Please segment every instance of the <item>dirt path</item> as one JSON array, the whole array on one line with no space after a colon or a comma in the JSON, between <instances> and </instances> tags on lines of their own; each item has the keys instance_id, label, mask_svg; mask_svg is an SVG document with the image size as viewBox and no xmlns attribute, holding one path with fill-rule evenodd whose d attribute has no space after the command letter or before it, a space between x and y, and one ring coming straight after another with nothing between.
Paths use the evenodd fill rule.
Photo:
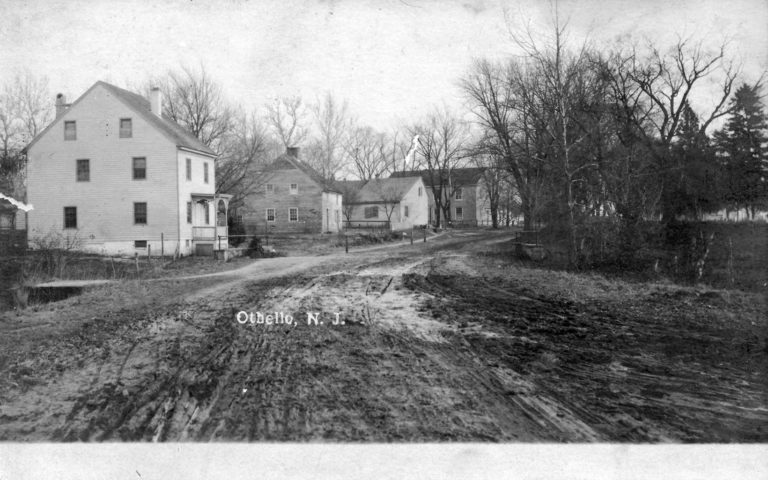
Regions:
<instances>
[{"instance_id":1,"label":"dirt path","mask_svg":"<svg viewBox=\"0 0 768 480\"><path fill-rule=\"evenodd\" d=\"M506 237L462 234L419 245L306 258L290 257L259 261L244 269L191 279L176 278L167 283L178 295L154 297L152 291L165 283L147 282L145 305L111 312L105 303L103 314L65 334L46 338L20 362L5 361L0 371L9 381L0 384L0 440L224 440L315 441L765 441L768 437L765 320L760 323L757 310L741 304L718 305L716 296L699 303L695 292L647 294L616 305L611 295L593 296L585 289L583 302L564 298L550 273L522 268L505 257L488 256ZM267 325L245 321L242 312L289 314L295 322ZM79 305L69 303L59 315L73 314Z\"/></svg>"}]
</instances>

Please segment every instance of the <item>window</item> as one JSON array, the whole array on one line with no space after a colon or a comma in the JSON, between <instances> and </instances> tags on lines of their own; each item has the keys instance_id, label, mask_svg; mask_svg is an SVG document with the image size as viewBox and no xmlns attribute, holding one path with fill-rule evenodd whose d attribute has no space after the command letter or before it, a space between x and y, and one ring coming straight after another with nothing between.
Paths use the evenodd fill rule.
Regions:
<instances>
[{"instance_id":1,"label":"window","mask_svg":"<svg viewBox=\"0 0 768 480\"><path fill-rule=\"evenodd\" d=\"M143 202L134 202L134 224L147 224L147 203Z\"/></svg>"},{"instance_id":2,"label":"window","mask_svg":"<svg viewBox=\"0 0 768 480\"><path fill-rule=\"evenodd\" d=\"M147 241L145 240L136 240L134 243L134 247L137 249L146 249L147 247Z\"/></svg>"},{"instance_id":3,"label":"window","mask_svg":"<svg viewBox=\"0 0 768 480\"><path fill-rule=\"evenodd\" d=\"M289 221L292 222L297 222L298 220L298 208L290 208L289 211Z\"/></svg>"},{"instance_id":4,"label":"window","mask_svg":"<svg viewBox=\"0 0 768 480\"><path fill-rule=\"evenodd\" d=\"M121 118L120 121L119 138L132 138L132 118Z\"/></svg>"},{"instance_id":5,"label":"window","mask_svg":"<svg viewBox=\"0 0 768 480\"><path fill-rule=\"evenodd\" d=\"M269 209L266 209L266 221L270 222L274 222L275 220L275 209L271 208L267 208Z\"/></svg>"},{"instance_id":6,"label":"window","mask_svg":"<svg viewBox=\"0 0 768 480\"><path fill-rule=\"evenodd\" d=\"M89 159L78 159L76 162L76 173L78 182L88 182L90 179Z\"/></svg>"},{"instance_id":7,"label":"window","mask_svg":"<svg viewBox=\"0 0 768 480\"><path fill-rule=\"evenodd\" d=\"M64 121L64 141L72 141L76 140L76 121Z\"/></svg>"},{"instance_id":8,"label":"window","mask_svg":"<svg viewBox=\"0 0 768 480\"><path fill-rule=\"evenodd\" d=\"M146 179L146 158L142 157L133 157L133 180L142 180Z\"/></svg>"},{"instance_id":9,"label":"window","mask_svg":"<svg viewBox=\"0 0 768 480\"><path fill-rule=\"evenodd\" d=\"M378 218L378 206L374 206L370 207L365 207L364 212L364 218L368 219L369 218Z\"/></svg>"},{"instance_id":10,"label":"window","mask_svg":"<svg viewBox=\"0 0 768 480\"><path fill-rule=\"evenodd\" d=\"M290 184L290 194L292 194L294 195L298 193L298 184L294 183Z\"/></svg>"},{"instance_id":11,"label":"window","mask_svg":"<svg viewBox=\"0 0 768 480\"><path fill-rule=\"evenodd\" d=\"M210 224L210 210L208 202L203 204L205 215L205 224L208 225Z\"/></svg>"},{"instance_id":12,"label":"window","mask_svg":"<svg viewBox=\"0 0 768 480\"><path fill-rule=\"evenodd\" d=\"M462 220L463 220L463 208L461 207L456 207L455 210L455 220L459 221Z\"/></svg>"},{"instance_id":13,"label":"window","mask_svg":"<svg viewBox=\"0 0 768 480\"><path fill-rule=\"evenodd\" d=\"M421 197L422 195L422 189L423 191L422 187L419 187L418 190L418 197Z\"/></svg>"},{"instance_id":14,"label":"window","mask_svg":"<svg viewBox=\"0 0 768 480\"><path fill-rule=\"evenodd\" d=\"M335 216L335 221L336 225L339 225L340 221L340 214L339 210L335 210L334 213L335 213L334 218Z\"/></svg>"},{"instance_id":15,"label":"window","mask_svg":"<svg viewBox=\"0 0 768 480\"><path fill-rule=\"evenodd\" d=\"M186 158L186 180L191 181L192 177L192 163L190 158Z\"/></svg>"},{"instance_id":16,"label":"window","mask_svg":"<svg viewBox=\"0 0 768 480\"><path fill-rule=\"evenodd\" d=\"M192 224L192 202L187 202L186 205L186 220L188 224Z\"/></svg>"},{"instance_id":17,"label":"window","mask_svg":"<svg viewBox=\"0 0 768 480\"><path fill-rule=\"evenodd\" d=\"M273 193L274 189L274 188L273 184L266 184L266 192L269 193Z\"/></svg>"},{"instance_id":18,"label":"window","mask_svg":"<svg viewBox=\"0 0 768 480\"><path fill-rule=\"evenodd\" d=\"M77 229L77 207L64 207L64 229Z\"/></svg>"},{"instance_id":19,"label":"window","mask_svg":"<svg viewBox=\"0 0 768 480\"><path fill-rule=\"evenodd\" d=\"M404 206L404 217L406 217L406 219L409 215L409 208L408 206Z\"/></svg>"},{"instance_id":20,"label":"window","mask_svg":"<svg viewBox=\"0 0 768 480\"><path fill-rule=\"evenodd\" d=\"M458 200L462 200L462 190L461 188L457 188L455 191L455 199Z\"/></svg>"},{"instance_id":21,"label":"window","mask_svg":"<svg viewBox=\"0 0 768 480\"><path fill-rule=\"evenodd\" d=\"M204 183L209 183L209 178L208 163L206 162L204 162Z\"/></svg>"}]
</instances>

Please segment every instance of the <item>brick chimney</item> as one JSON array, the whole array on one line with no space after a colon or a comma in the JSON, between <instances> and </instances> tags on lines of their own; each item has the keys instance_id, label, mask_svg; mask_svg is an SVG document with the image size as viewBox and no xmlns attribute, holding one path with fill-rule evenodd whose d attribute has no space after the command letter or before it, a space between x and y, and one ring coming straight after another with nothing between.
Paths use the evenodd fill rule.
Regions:
<instances>
[{"instance_id":1,"label":"brick chimney","mask_svg":"<svg viewBox=\"0 0 768 480\"><path fill-rule=\"evenodd\" d=\"M61 93L57 93L55 103L56 115L56 119L63 115L69 106L66 102L66 97Z\"/></svg>"},{"instance_id":2,"label":"brick chimney","mask_svg":"<svg viewBox=\"0 0 768 480\"><path fill-rule=\"evenodd\" d=\"M287 155L297 159L299 158L299 154L300 148L298 147L287 147L286 151Z\"/></svg>"},{"instance_id":3,"label":"brick chimney","mask_svg":"<svg viewBox=\"0 0 768 480\"><path fill-rule=\"evenodd\" d=\"M151 87L150 98L151 112L158 116L162 116L162 93L159 87Z\"/></svg>"}]
</instances>

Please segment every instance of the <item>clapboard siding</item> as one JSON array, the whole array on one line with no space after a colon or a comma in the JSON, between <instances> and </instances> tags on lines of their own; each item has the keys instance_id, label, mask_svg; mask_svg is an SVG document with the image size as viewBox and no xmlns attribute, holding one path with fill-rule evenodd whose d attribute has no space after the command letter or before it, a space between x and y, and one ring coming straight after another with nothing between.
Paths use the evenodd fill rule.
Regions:
<instances>
[{"instance_id":1,"label":"clapboard siding","mask_svg":"<svg viewBox=\"0 0 768 480\"><path fill-rule=\"evenodd\" d=\"M339 230L334 221L326 222L324 218L326 210L332 213L331 206L339 203L335 208L340 211L341 207L340 200L335 199L341 195L336 193L324 194L322 186L318 184L302 171L298 169L283 169L270 172L262 187L248 198L243 209L243 222L249 234L266 232L267 224L272 231L302 233L319 233L327 230L326 225L332 231ZM289 208L298 208L298 222L289 222ZM267 223L266 218L266 212L267 208L275 208L275 221ZM289 186L295 182L298 186L298 194L291 194ZM273 190L270 194L266 192L266 183L273 185Z\"/></svg>"},{"instance_id":2,"label":"clapboard siding","mask_svg":"<svg viewBox=\"0 0 768 480\"><path fill-rule=\"evenodd\" d=\"M134 240L159 241L162 233L170 241L178 239L179 212L177 146L101 85L97 85L56 120L53 126L28 150L28 202L34 206L28 217L29 236L44 235L51 230L77 235L88 249L94 250L131 252ZM66 205L77 207L78 231L63 229L63 209ZM133 202L147 202L148 220L147 225L134 225ZM147 162L146 180L133 180L132 157L145 157ZM78 182L76 176L76 159L90 159L90 182ZM119 122L121 118L132 118L132 138L119 138ZM64 141L64 121L76 120L77 140Z\"/></svg>"}]
</instances>

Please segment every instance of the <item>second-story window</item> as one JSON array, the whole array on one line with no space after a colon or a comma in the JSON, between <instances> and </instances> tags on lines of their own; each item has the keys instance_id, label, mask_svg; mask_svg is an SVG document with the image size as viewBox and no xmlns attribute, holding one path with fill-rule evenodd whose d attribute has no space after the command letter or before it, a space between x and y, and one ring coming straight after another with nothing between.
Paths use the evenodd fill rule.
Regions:
<instances>
[{"instance_id":1,"label":"second-story window","mask_svg":"<svg viewBox=\"0 0 768 480\"><path fill-rule=\"evenodd\" d=\"M462 195L463 193L461 188L457 188L455 191L455 199L458 200L462 200Z\"/></svg>"},{"instance_id":2,"label":"second-story window","mask_svg":"<svg viewBox=\"0 0 768 480\"><path fill-rule=\"evenodd\" d=\"M90 180L90 176L89 159L78 159L76 169L76 177L78 182L87 182Z\"/></svg>"},{"instance_id":3,"label":"second-story window","mask_svg":"<svg viewBox=\"0 0 768 480\"><path fill-rule=\"evenodd\" d=\"M132 138L132 118L122 118L120 119L119 138Z\"/></svg>"},{"instance_id":4,"label":"second-story window","mask_svg":"<svg viewBox=\"0 0 768 480\"><path fill-rule=\"evenodd\" d=\"M186 219L188 224L192 224L192 202L187 202L186 205L187 209L186 210Z\"/></svg>"},{"instance_id":5,"label":"second-story window","mask_svg":"<svg viewBox=\"0 0 768 480\"><path fill-rule=\"evenodd\" d=\"M275 209L273 208L270 208L266 209L266 221L270 222L274 222L275 220Z\"/></svg>"},{"instance_id":6,"label":"second-story window","mask_svg":"<svg viewBox=\"0 0 768 480\"><path fill-rule=\"evenodd\" d=\"M274 189L274 185L272 184L266 184L266 191L269 195L269 193L273 193Z\"/></svg>"},{"instance_id":7,"label":"second-story window","mask_svg":"<svg viewBox=\"0 0 768 480\"><path fill-rule=\"evenodd\" d=\"M186 158L186 180L191 181L192 177L192 165L191 158Z\"/></svg>"},{"instance_id":8,"label":"second-story window","mask_svg":"<svg viewBox=\"0 0 768 480\"><path fill-rule=\"evenodd\" d=\"M206 162L204 162L204 183L209 183L209 176L208 163Z\"/></svg>"},{"instance_id":9,"label":"second-story window","mask_svg":"<svg viewBox=\"0 0 768 480\"><path fill-rule=\"evenodd\" d=\"M135 202L134 205L134 224L147 224L147 202Z\"/></svg>"},{"instance_id":10,"label":"second-story window","mask_svg":"<svg viewBox=\"0 0 768 480\"><path fill-rule=\"evenodd\" d=\"M297 194L298 192L298 184L294 183L292 183L289 188L290 194Z\"/></svg>"},{"instance_id":11,"label":"second-story window","mask_svg":"<svg viewBox=\"0 0 768 480\"><path fill-rule=\"evenodd\" d=\"M72 141L76 140L76 121L64 121L64 140L68 141Z\"/></svg>"},{"instance_id":12,"label":"second-story window","mask_svg":"<svg viewBox=\"0 0 768 480\"><path fill-rule=\"evenodd\" d=\"M146 179L146 158L142 157L133 157L133 180L142 180Z\"/></svg>"}]
</instances>

